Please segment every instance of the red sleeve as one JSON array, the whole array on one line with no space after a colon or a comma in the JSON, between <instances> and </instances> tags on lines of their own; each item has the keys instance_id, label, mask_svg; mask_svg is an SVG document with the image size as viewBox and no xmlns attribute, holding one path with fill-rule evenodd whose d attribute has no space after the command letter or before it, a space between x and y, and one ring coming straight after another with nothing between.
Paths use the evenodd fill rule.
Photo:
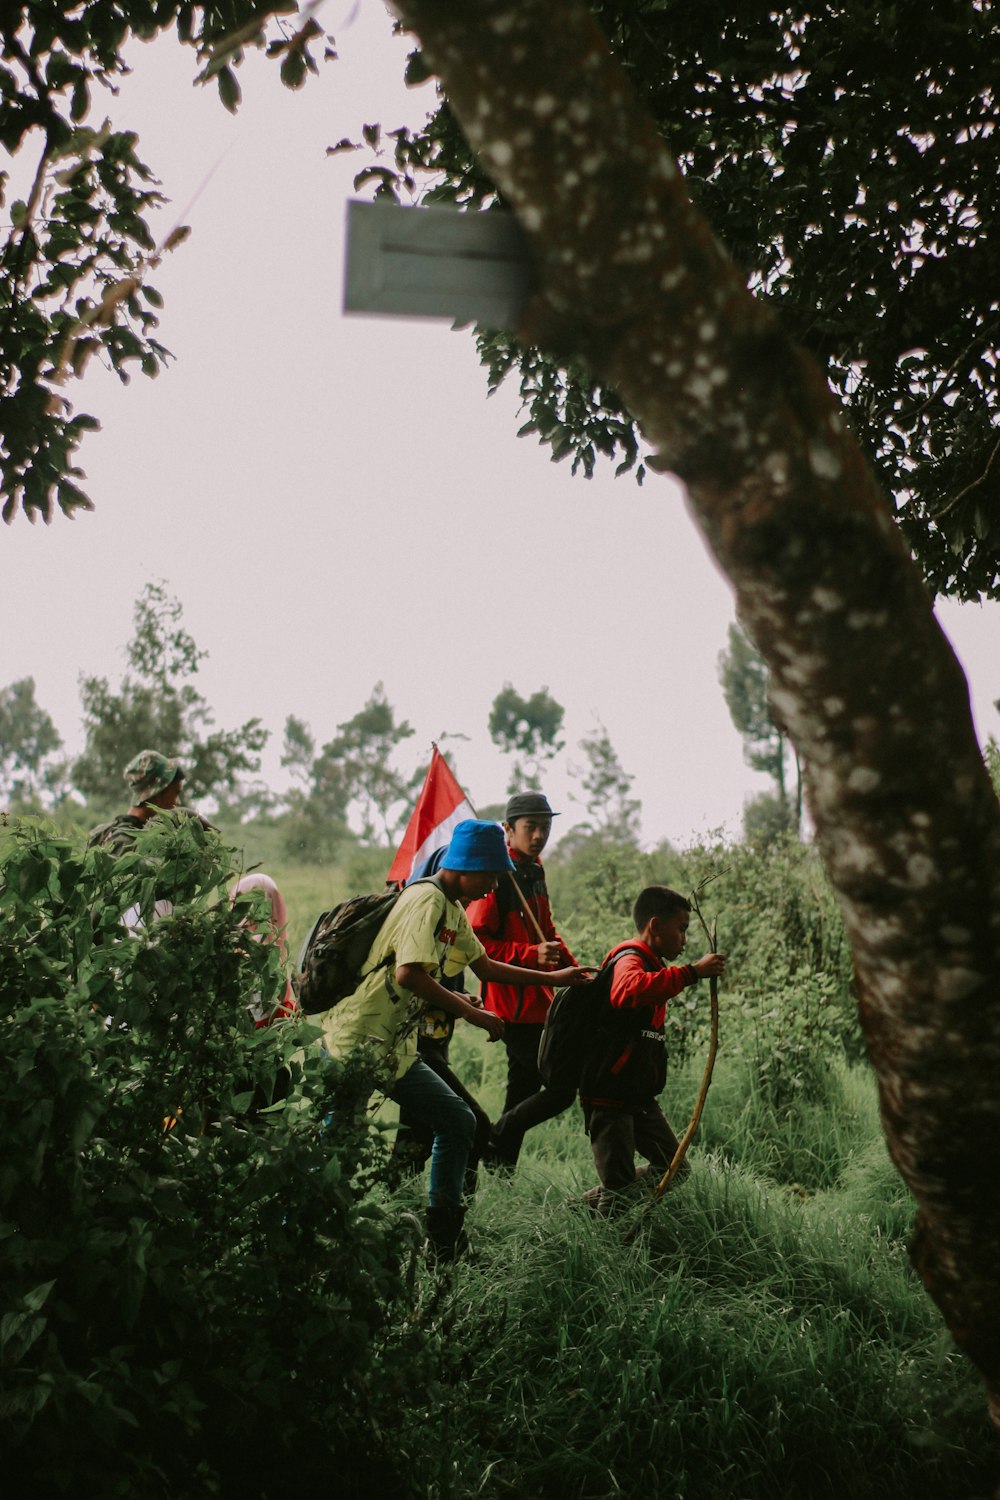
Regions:
<instances>
[{"instance_id":1,"label":"red sleeve","mask_svg":"<svg viewBox=\"0 0 1000 1500\"><path fill-rule=\"evenodd\" d=\"M628 951L615 964L610 996L612 1006L623 1009L643 1007L655 1007L673 998L697 978L691 966L665 967L650 973L644 966L640 954Z\"/></svg>"},{"instance_id":2,"label":"red sleeve","mask_svg":"<svg viewBox=\"0 0 1000 1500\"><path fill-rule=\"evenodd\" d=\"M488 956L498 962L531 969L538 969L537 944L503 938L500 932L500 918L495 892L470 903L466 909L468 918L476 935L483 944Z\"/></svg>"}]
</instances>

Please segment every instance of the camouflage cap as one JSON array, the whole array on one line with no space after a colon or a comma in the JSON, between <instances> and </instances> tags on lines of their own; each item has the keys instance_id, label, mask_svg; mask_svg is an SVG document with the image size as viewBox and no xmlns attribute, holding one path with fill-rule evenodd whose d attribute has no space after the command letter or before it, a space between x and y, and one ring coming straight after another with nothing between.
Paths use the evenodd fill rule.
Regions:
<instances>
[{"instance_id":1,"label":"camouflage cap","mask_svg":"<svg viewBox=\"0 0 1000 1500\"><path fill-rule=\"evenodd\" d=\"M124 772L124 777L130 788L136 803L157 795L183 774L178 761L150 748L142 751L130 761Z\"/></svg>"}]
</instances>

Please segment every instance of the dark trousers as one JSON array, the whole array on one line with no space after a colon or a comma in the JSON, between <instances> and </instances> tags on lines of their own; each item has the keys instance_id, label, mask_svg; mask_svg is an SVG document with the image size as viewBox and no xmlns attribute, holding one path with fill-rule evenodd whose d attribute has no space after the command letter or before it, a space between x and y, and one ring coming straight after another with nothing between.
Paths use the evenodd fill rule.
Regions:
<instances>
[{"instance_id":1,"label":"dark trousers","mask_svg":"<svg viewBox=\"0 0 1000 1500\"><path fill-rule=\"evenodd\" d=\"M418 1056L406 1072L397 1080L387 1094L417 1120L429 1127L433 1137L430 1163L429 1208L459 1208L462 1203L465 1176L476 1128L475 1117L471 1108Z\"/></svg>"},{"instance_id":2,"label":"dark trousers","mask_svg":"<svg viewBox=\"0 0 1000 1500\"><path fill-rule=\"evenodd\" d=\"M658 1180L668 1169L679 1142L655 1099L635 1110L594 1107L585 1110L585 1122L601 1187L587 1196L598 1213L612 1212L616 1195L635 1192L647 1178ZM647 1169L637 1172L635 1162L637 1152L650 1164Z\"/></svg>"},{"instance_id":3,"label":"dark trousers","mask_svg":"<svg viewBox=\"0 0 1000 1500\"><path fill-rule=\"evenodd\" d=\"M469 1197L474 1190L479 1160L489 1145L492 1125L489 1117L451 1069L448 1060L449 1040L440 1041L421 1037L418 1042L418 1055L432 1070L473 1111L476 1121L475 1135L466 1168L464 1194ZM434 1132L425 1119L418 1118L404 1105L400 1107L399 1126L393 1154L399 1167L417 1173L421 1171L432 1153Z\"/></svg>"},{"instance_id":4,"label":"dark trousers","mask_svg":"<svg viewBox=\"0 0 1000 1500\"><path fill-rule=\"evenodd\" d=\"M543 1028L541 1023L507 1022L502 1040L507 1050L508 1066L507 1087L503 1113L494 1128L493 1139L497 1154L504 1163L513 1166L517 1161L525 1133L535 1126L562 1113L574 1102L575 1091L550 1090L543 1085L537 1066L538 1050Z\"/></svg>"}]
</instances>

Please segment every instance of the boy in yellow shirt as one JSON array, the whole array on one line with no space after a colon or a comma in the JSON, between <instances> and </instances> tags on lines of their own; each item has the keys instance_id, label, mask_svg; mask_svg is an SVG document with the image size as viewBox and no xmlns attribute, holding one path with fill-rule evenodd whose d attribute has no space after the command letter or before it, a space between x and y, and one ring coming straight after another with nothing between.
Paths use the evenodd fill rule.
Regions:
<instances>
[{"instance_id":1,"label":"boy in yellow shirt","mask_svg":"<svg viewBox=\"0 0 1000 1500\"><path fill-rule=\"evenodd\" d=\"M464 905L489 893L510 864L502 830L497 824L469 819L457 825L436 876L406 887L371 945L358 990L319 1017L328 1052L342 1058L360 1046L372 1046L393 1073L389 1096L433 1129L427 1221L428 1241L438 1259L452 1259L467 1247L463 1226L462 1184L477 1121L470 1107L417 1055L417 1021L424 1005L433 1005L486 1031L492 1041L503 1035L503 1021L464 995L445 989L439 980L469 967L480 980L522 985L537 983L537 972L493 961L471 929ZM588 978L588 970L570 966L547 976L552 984L578 983Z\"/></svg>"}]
</instances>

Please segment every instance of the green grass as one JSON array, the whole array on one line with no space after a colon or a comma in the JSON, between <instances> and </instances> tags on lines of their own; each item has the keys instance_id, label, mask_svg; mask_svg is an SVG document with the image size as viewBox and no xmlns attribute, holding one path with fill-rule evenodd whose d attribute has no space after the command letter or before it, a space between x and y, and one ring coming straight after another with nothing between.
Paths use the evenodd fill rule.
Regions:
<instances>
[{"instance_id":1,"label":"green grass","mask_svg":"<svg viewBox=\"0 0 1000 1500\"><path fill-rule=\"evenodd\" d=\"M578 1497L582 1500L649 1494L665 1500L810 1500L928 1496L965 1500L990 1493L991 1447L979 1381L953 1348L939 1317L909 1267L905 1245L913 1209L880 1141L872 1077L863 1068L836 1068L830 1091L836 1103L824 1130L818 1104L805 1111L816 1134L810 1158L823 1187L812 1190L738 1161L734 1143L746 1139L746 1071L722 1061L713 1106L715 1139L733 1136L728 1148L695 1149L691 1179L661 1202L614 1221L595 1221L571 1202L594 1180L590 1151L575 1109L531 1134L513 1180L486 1174L469 1218L476 1259L457 1270L449 1338L456 1355L453 1382L437 1393L426 1492L457 1496ZM800 1166L805 1126L793 1118L767 1120L758 1113L755 1158L780 1165L786 1154ZM461 1032L454 1055L467 1081L478 1071L480 1095L490 1108L500 1092L502 1057ZM695 1065L672 1082L667 1108L675 1126L683 1125L698 1079ZM851 1105L848 1125L839 1117L845 1100Z\"/></svg>"}]
</instances>

